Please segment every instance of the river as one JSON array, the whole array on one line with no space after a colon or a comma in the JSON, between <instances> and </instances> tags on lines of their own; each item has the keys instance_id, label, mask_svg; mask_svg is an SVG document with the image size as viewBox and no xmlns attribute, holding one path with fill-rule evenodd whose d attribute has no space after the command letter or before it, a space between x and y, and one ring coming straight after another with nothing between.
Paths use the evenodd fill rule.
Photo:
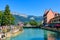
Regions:
<instances>
[{"instance_id":1,"label":"river","mask_svg":"<svg viewBox=\"0 0 60 40\"><path fill-rule=\"evenodd\" d=\"M60 40L60 33L49 31L37 28L27 28L29 29L25 28L24 27L24 31L20 34L15 37L11 37L10 40Z\"/></svg>"}]
</instances>

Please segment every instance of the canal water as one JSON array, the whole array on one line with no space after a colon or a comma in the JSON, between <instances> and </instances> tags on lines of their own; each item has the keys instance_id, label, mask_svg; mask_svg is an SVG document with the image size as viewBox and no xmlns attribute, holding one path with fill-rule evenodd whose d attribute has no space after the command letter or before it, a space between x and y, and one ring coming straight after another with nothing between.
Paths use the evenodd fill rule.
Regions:
<instances>
[{"instance_id":1,"label":"canal water","mask_svg":"<svg viewBox=\"0 0 60 40\"><path fill-rule=\"evenodd\" d=\"M15 37L11 37L10 40L60 40L60 33L54 32L49 31L37 28L27 28L29 29L25 28L23 32Z\"/></svg>"}]
</instances>

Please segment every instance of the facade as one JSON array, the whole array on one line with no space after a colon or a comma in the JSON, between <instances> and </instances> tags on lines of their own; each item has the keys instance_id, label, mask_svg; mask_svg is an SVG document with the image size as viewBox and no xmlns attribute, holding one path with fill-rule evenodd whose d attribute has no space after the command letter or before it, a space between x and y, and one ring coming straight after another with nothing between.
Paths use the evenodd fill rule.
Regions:
<instances>
[{"instance_id":1,"label":"facade","mask_svg":"<svg viewBox=\"0 0 60 40\"><path fill-rule=\"evenodd\" d=\"M57 16L56 16L52 19L50 21L50 26L56 27L59 28L60 26L60 15L59 15ZM52 25L51 26L51 24L52 24Z\"/></svg>"},{"instance_id":2,"label":"facade","mask_svg":"<svg viewBox=\"0 0 60 40\"><path fill-rule=\"evenodd\" d=\"M50 23L60 23L60 14L57 16L56 16L50 20Z\"/></svg>"},{"instance_id":3,"label":"facade","mask_svg":"<svg viewBox=\"0 0 60 40\"><path fill-rule=\"evenodd\" d=\"M23 28L24 24L23 22L19 22L18 24L21 28L22 26Z\"/></svg>"},{"instance_id":4,"label":"facade","mask_svg":"<svg viewBox=\"0 0 60 40\"><path fill-rule=\"evenodd\" d=\"M48 10L47 12L46 10L43 16L44 20L43 19L44 22L43 23L44 25L49 24L50 20L55 17L55 15L53 11L52 10Z\"/></svg>"},{"instance_id":5,"label":"facade","mask_svg":"<svg viewBox=\"0 0 60 40\"><path fill-rule=\"evenodd\" d=\"M44 18L44 23L43 21L44 26L45 26L52 23L60 23L60 14L56 12L51 11L53 10L48 10L47 12L46 10L43 16Z\"/></svg>"}]
</instances>

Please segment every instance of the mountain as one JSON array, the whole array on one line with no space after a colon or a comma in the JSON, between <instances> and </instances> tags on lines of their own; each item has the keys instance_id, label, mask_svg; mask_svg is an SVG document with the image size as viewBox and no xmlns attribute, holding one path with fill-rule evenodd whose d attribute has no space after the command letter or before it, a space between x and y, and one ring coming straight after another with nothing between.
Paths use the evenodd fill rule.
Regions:
<instances>
[{"instance_id":1,"label":"mountain","mask_svg":"<svg viewBox=\"0 0 60 40\"><path fill-rule=\"evenodd\" d=\"M30 20L34 20L38 22L42 21L43 19L43 17L41 16L36 16L23 14L19 14L19 16L16 12L15 14L13 14L15 18L15 22L17 23L21 21L22 22L29 22Z\"/></svg>"}]
</instances>

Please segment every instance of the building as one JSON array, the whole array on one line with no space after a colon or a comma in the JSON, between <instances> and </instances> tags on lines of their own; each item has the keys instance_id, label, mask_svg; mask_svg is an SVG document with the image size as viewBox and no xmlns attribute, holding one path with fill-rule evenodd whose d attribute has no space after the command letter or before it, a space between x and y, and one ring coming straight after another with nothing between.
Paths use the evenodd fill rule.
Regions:
<instances>
[{"instance_id":1,"label":"building","mask_svg":"<svg viewBox=\"0 0 60 40\"><path fill-rule=\"evenodd\" d=\"M18 25L19 30L22 31L23 29L24 23L23 22L19 22Z\"/></svg>"},{"instance_id":2,"label":"building","mask_svg":"<svg viewBox=\"0 0 60 40\"><path fill-rule=\"evenodd\" d=\"M50 20L50 23L60 23L60 14L57 16L56 16Z\"/></svg>"},{"instance_id":3,"label":"building","mask_svg":"<svg viewBox=\"0 0 60 40\"><path fill-rule=\"evenodd\" d=\"M55 15L53 11L51 10L46 10L43 16L44 19L43 22L44 20L43 24L45 25L49 24L50 20L55 17Z\"/></svg>"},{"instance_id":4,"label":"building","mask_svg":"<svg viewBox=\"0 0 60 40\"><path fill-rule=\"evenodd\" d=\"M59 28L60 26L60 14L57 16L56 16L50 20L50 25L49 23L50 26Z\"/></svg>"},{"instance_id":5,"label":"building","mask_svg":"<svg viewBox=\"0 0 60 40\"><path fill-rule=\"evenodd\" d=\"M23 22L19 22L18 24L21 28L22 26L23 28L24 24Z\"/></svg>"},{"instance_id":6,"label":"building","mask_svg":"<svg viewBox=\"0 0 60 40\"><path fill-rule=\"evenodd\" d=\"M44 13L43 18L45 19L43 21L44 26L48 26L48 24L49 24L53 22L51 20L54 20L54 21L57 20L58 21L58 19L56 17L59 16L60 14L56 12L53 12L51 9L50 10L46 10L45 13ZM54 19L55 19L55 20Z\"/></svg>"}]
</instances>

